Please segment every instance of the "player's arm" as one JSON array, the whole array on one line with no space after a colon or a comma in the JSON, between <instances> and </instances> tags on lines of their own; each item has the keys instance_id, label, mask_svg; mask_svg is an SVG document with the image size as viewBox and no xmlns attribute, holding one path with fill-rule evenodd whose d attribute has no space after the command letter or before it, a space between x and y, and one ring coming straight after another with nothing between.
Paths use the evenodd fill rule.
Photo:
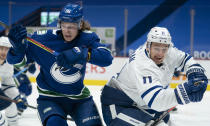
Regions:
<instances>
[{"instance_id":1,"label":"player's arm","mask_svg":"<svg viewBox=\"0 0 210 126\"><path fill-rule=\"evenodd\" d=\"M149 107L157 111L164 111L177 105L178 104L187 104L191 102L198 102L202 100L204 92L205 92L207 84L205 83L201 83L198 85L196 85L191 81L186 82L182 84L179 84L176 89L167 88L163 87L161 83L158 78L158 74L156 78L154 75L155 74L150 73L151 76L142 76L142 79L139 79L140 82L138 82L144 84L140 86L137 86L139 90L139 95L148 106ZM151 78L146 78L144 77L149 77Z\"/></svg>"},{"instance_id":2,"label":"player's arm","mask_svg":"<svg viewBox=\"0 0 210 126\"><path fill-rule=\"evenodd\" d=\"M175 48L172 48L170 52L171 53L176 53L176 55L171 54L173 55L170 56L176 56L170 59L175 60L177 61L174 61L177 70L181 71L182 72L186 72L186 75L188 79L188 81L192 81L192 83L194 83L203 82L208 84L208 80L205 73L205 69L198 63L195 61L193 57L186 53Z\"/></svg>"},{"instance_id":3,"label":"player's arm","mask_svg":"<svg viewBox=\"0 0 210 126\"><path fill-rule=\"evenodd\" d=\"M24 98L22 98L17 88L13 79L12 75L10 76L6 76L2 78L2 86L1 88L5 95L14 100L18 101L18 103L16 103L18 109L23 111L24 110L28 107L23 104L27 103L27 100Z\"/></svg>"},{"instance_id":4,"label":"player's arm","mask_svg":"<svg viewBox=\"0 0 210 126\"><path fill-rule=\"evenodd\" d=\"M12 46L9 51L7 56L7 60L10 64L14 64L22 62L25 55L26 45L25 41L24 43L24 38L26 38L27 34L26 28L20 25L15 25L17 26L12 27L9 32L8 37Z\"/></svg>"},{"instance_id":5,"label":"player's arm","mask_svg":"<svg viewBox=\"0 0 210 126\"><path fill-rule=\"evenodd\" d=\"M99 43L100 40L95 33L93 33L91 39L87 40L87 43L90 43L81 47L75 47L72 49L71 49L64 51L61 53L56 57L56 61L59 67L60 66L66 68L71 68L74 64L79 63L89 62L96 65L103 67L110 65L112 62L113 58L110 51L103 45Z\"/></svg>"},{"instance_id":6,"label":"player's arm","mask_svg":"<svg viewBox=\"0 0 210 126\"><path fill-rule=\"evenodd\" d=\"M89 51L88 49L88 59L89 63L97 65L102 67L109 66L112 62L113 58L111 54L111 52L105 45L100 43L100 39L98 37L95 33L92 33L93 37L92 35L92 40L90 41L90 45L88 47Z\"/></svg>"}]
</instances>

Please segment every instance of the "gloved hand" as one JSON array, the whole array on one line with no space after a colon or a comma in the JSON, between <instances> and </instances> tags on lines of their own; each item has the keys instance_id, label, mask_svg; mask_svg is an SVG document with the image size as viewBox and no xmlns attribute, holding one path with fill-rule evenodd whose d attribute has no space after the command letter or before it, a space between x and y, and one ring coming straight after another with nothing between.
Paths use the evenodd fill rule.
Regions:
<instances>
[{"instance_id":1,"label":"gloved hand","mask_svg":"<svg viewBox=\"0 0 210 126\"><path fill-rule=\"evenodd\" d=\"M32 86L30 81L27 75L22 73L23 74L21 74L18 76L16 78L17 82L16 80L17 84L16 82L19 91L20 93L26 95L24 96L29 96L32 92ZM15 68L14 70L16 74L18 72Z\"/></svg>"},{"instance_id":2,"label":"gloved hand","mask_svg":"<svg viewBox=\"0 0 210 126\"><path fill-rule=\"evenodd\" d=\"M175 71L173 76L175 77L179 77L181 72L179 71Z\"/></svg>"},{"instance_id":3,"label":"gloved hand","mask_svg":"<svg viewBox=\"0 0 210 126\"><path fill-rule=\"evenodd\" d=\"M28 83L24 83L20 84L20 86L18 88L20 93L25 95L28 96L32 93L32 86L30 82Z\"/></svg>"},{"instance_id":4,"label":"gloved hand","mask_svg":"<svg viewBox=\"0 0 210 126\"><path fill-rule=\"evenodd\" d=\"M26 45L23 41L25 37L26 38L27 37L27 33L26 28L21 25L17 25L13 27L12 27L9 32L8 37L10 40L11 45L12 43L13 49L14 49L16 53L24 53L25 51Z\"/></svg>"},{"instance_id":5,"label":"gloved hand","mask_svg":"<svg viewBox=\"0 0 210 126\"><path fill-rule=\"evenodd\" d=\"M17 101L16 105L18 110L19 111L23 111L27 108L26 104L28 104L26 98L25 97L21 98L20 96L18 97L15 99L13 99Z\"/></svg>"},{"instance_id":6,"label":"gloved hand","mask_svg":"<svg viewBox=\"0 0 210 126\"><path fill-rule=\"evenodd\" d=\"M199 64L192 64L194 65L190 66L186 73L186 75L188 79L188 81L191 80L193 81L191 82L195 84L200 82L197 81L205 81L205 83L208 83L208 80L205 74L204 73L205 69Z\"/></svg>"},{"instance_id":7,"label":"gloved hand","mask_svg":"<svg viewBox=\"0 0 210 126\"><path fill-rule=\"evenodd\" d=\"M28 71L32 74L34 74L36 70L36 67L34 63L33 64L32 63L28 69Z\"/></svg>"},{"instance_id":8,"label":"gloved hand","mask_svg":"<svg viewBox=\"0 0 210 126\"><path fill-rule=\"evenodd\" d=\"M174 90L176 97L178 103L181 104L187 104L191 102L200 102L202 99L205 91L207 87L207 83L206 81L202 81L198 80L199 83L196 86L193 80L188 80L190 81L186 82L183 84L178 85Z\"/></svg>"},{"instance_id":9,"label":"gloved hand","mask_svg":"<svg viewBox=\"0 0 210 126\"><path fill-rule=\"evenodd\" d=\"M67 69L72 68L73 65L79 62L83 61L87 61L88 51L88 49L87 48L77 47L72 48L74 49L70 49L65 51L61 53L56 57L56 61L58 65L58 66L62 67L67 68Z\"/></svg>"}]
</instances>

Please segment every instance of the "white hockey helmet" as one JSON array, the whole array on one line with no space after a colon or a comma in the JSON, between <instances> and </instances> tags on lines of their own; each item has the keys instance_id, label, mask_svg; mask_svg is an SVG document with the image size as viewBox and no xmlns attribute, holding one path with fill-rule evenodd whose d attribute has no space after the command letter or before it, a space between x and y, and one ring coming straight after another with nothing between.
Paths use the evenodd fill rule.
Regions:
<instances>
[{"instance_id":1,"label":"white hockey helmet","mask_svg":"<svg viewBox=\"0 0 210 126\"><path fill-rule=\"evenodd\" d=\"M1 37L0 38L0 46L6 47L10 48L11 46L10 42L9 41L8 37L3 36Z\"/></svg>"},{"instance_id":2,"label":"white hockey helmet","mask_svg":"<svg viewBox=\"0 0 210 126\"><path fill-rule=\"evenodd\" d=\"M172 43L170 34L167 28L161 27L153 27L150 31L147 36L147 42L151 43L152 42L164 44L168 44L169 46L173 45Z\"/></svg>"}]
</instances>

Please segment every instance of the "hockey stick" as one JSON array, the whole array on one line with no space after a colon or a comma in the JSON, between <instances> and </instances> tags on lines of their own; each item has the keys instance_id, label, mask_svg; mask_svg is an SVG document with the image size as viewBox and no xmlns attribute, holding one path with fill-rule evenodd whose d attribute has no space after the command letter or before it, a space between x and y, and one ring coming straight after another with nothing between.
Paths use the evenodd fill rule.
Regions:
<instances>
[{"instance_id":1,"label":"hockey stick","mask_svg":"<svg viewBox=\"0 0 210 126\"><path fill-rule=\"evenodd\" d=\"M38 42L35 40L27 36L26 39L27 41L37 46L50 53L55 56L58 56L59 54L60 53L56 52L53 50L47 47L39 42ZM8 29L9 28L10 28L8 25L1 21L0 20L0 25Z\"/></svg>"},{"instance_id":2,"label":"hockey stick","mask_svg":"<svg viewBox=\"0 0 210 126\"><path fill-rule=\"evenodd\" d=\"M17 104L19 102L16 100L14 100L8 97L7 97L0 95L0 99L6 100L7 101L12 102ZM28 107L33 109L37 109L37 108L26 103L23 104Z\"/></svg>"},{"instance_id":3,"label":"hockey stick","mask_svg":"<svg viewBox=\"0 0 210 126\"><path fill-rule=\"evenodd\" d=\"M160 123L160 121L164 119L170 112L171 111L177 106L175 106L166 111L161 115L160 116L160 117L155 120L150 126L155 126Z\"/></svg>"},{"instance_id":4,"label":"hockey stick","mask_svg":"<svg viewBox=\"0 0 210 126\"><path fill-rule=\"evenodd\" d=\"M29 63L29 64L17 73L13 75L13 78L15 78L24 72L29 69L30 66L34 64L35 63Z\"/></svg>"},{"instance_id":5,"label":"hockey stick","mask_svg":"<svg viewBox=\"0 0 210 126\"><path fill-rule=\"evenodd\" d=\"M18 101L16 100L14 100L8 97L7 97L0 95L0 99L1 99L14 103L16 103L17 105ZM37 107L32 106L26 103L24 105L28 107L33 109L37 109ZM72 118L67 118L69 117L65 118L70 121L74 121L73 120Z\"/></svg>"},{"instance_id":6,"label":"hockey stick","mask_svg":"<svg viewBox=\"0 0 210 126\"><path fill-rule=\"evenodd\" d=\"M55 56L58 56L59 54L59 53L49 48L37 41L27 36L26 39L27 41L35 45L48 52ZM0 25L1 25L6 28L10 28L8 25L1 21L0 20ZM28 69L26 68L21 71L20 71L19 75L20 74L26 70ZM57 68L60 69L62 68L58 66Z\"/></svg>"},{"instance_id":7,"label":"hockey stick","mask_svg":"<svg viewBox=\"0 0 210 126\"><path fill-rule=\"evenodd\" d=\"M38 42L35 40L29 37L26 37L26 40L31 43L37 46L50 53L55 56L58 56L59 54L59 53L47 47L39 42Z\"/></svg>"},{"instance_id":8,"label":"hockey stick","mask_svg":"<svg viewBox=\"0 0 210 126\"><path fill-rule=\"evenodd\" d=\"M175 106L166 111L161 115L160 116L160 117L155 120L150 126L155 126L160 123L160 121L164 119L170 112L171 111L177 107ZM198 84L203 83L203 81L198 81L194 83L195 86L200 85Z\"/></svg>"}]
</instances>

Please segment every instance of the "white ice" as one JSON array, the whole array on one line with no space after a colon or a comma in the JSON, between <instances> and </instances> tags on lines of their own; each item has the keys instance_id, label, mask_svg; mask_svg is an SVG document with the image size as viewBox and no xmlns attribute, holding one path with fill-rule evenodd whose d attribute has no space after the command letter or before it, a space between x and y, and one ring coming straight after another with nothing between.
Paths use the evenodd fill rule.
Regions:
<instances>
[{"instance_id":1,"label":"white ice","mask_svg":"<svg viewBox=\"0 0 210 126\"><path fill-rule=\"evenodd\" d=\"M201 103L191 103L187 105L179 105L177 108L179 109L175 112L172 112L171 114L171 118L172 126L210 126L210 91L207 91ZM22 126L41 126L41 123L38 118L37 114L37 110L35 110L28 108L23 114L21 119L19 121L19 125ZM88 86L97 104L99 110L101 115L100 96L102 86ZM33 84L33 91L32 95L28 97L28 101L30 105L36 106L36 99L38 96L38 94L36 88L36 84ZM76 126L74 123L69 121L69 123L68 121L69 126Z\"/></svg>"}]
</instances>

